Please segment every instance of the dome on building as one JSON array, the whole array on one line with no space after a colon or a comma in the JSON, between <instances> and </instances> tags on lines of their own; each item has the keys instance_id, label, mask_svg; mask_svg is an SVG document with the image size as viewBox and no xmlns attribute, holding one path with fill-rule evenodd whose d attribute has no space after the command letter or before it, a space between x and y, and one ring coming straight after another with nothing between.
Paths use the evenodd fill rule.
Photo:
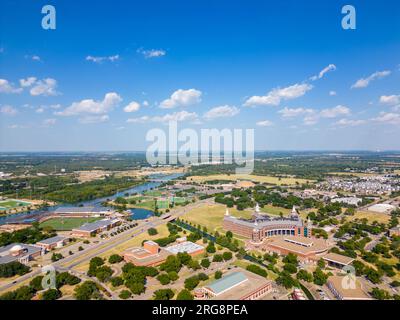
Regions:
<instances>
[{"instance_id":1,"label":"dome on building","mask_svg":"<svg viewBox=\"0 0 400 320\"><path fill-rule=\"evenodd\" d=\"M22 250L23 249L21 245L15 245L9 250L12 252L17 252Z\"/></svg>"}]
</instances>

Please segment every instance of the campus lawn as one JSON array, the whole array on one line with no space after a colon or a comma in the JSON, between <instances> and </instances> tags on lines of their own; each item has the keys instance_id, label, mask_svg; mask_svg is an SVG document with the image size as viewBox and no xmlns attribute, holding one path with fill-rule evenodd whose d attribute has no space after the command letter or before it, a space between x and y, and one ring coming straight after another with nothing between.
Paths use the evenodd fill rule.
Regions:
<instances>
[{"instance_id":1,"label":"campus lawn","mask_svg":"<svg viewBox=\"0 0 400 320\"><path fill-rule=\"evenodd\" d=\"M67 231L79 227L85 223L89 222L93 222L102 218L97 218L91 217L93 218L55 218L45 221L40 224L40 227L51 227L55 230L60 231Z\"/></svg>"},{"instance_id":2,"label":"campus lawn","mask_svg":"<svg viewBox=\"0 0 400 320\"><path fill-rule=\"evenodd\" d=\"M158 197L162 196L162 192L157 190L152 190L150 191L146 191L144 194L147 196L154 197Z\"/></svg>"},{"instance_id":3,"label":"campus lawn","mask_svg":"<svg viewBox=\"0 0 400 320\"><path fill-rule=\"evenodd\" d=\"M219 204L205 204L202 206L189 211L180 219L185 220L195 224L196 225L201 225L202 227L206 227L208 231L213 232L217 230L221 232L220 227L222 226L223 218L225 214L226 210L226 206ZM252 211L240 211L234 208L230 208L229 211L232 216L245 218L247 219L251 218Z\"/></svg>"},{"instance_id":4,"label":"campus lawn","mask_svg":"<svg viewBox=\"0 0 400 320\"><path fill-rule=\"evenodd\" d=\"M353 216L346 216L348 220L348 221L352 221L356 219L361 219L359 220L366 218L370 224L375 221L379 223L388 223L390 219L390 215L384 213L380 213L368 211L356 211L355 215Z\"/></svg>"},{"instance_id":5,"label":"campus lawn","mask_svg":"<svg viewBox=\"0 0 400 320\"><path fill-rule=\"evenodd\" d=\"M262 208L260 208L260 212L278 216L279 216L281 212L284 215L282 216L287 216L292 211L289 209L284 208L280 207L276 207L271 205L266 205Z\"/></svg>"},{"instance_id":6,"label":"campus lawn","mask_svg":"<svg viewBox=\"0 0 400 320\"><path fill-rule=\"evenodd\" d=\"M145 201L147 200L141 202L137 202L136 204L129 205L126 207L131 208L140 208L149 210L154 211L155 209L155 202L156 201L152 200Z\"/></svg>"},{"instance_id":7,"label":"campus lawn","mask_svg":"<svg viewBox=\"0 0 400 320\"><path fill-rule=\"evenodd\" d=\"M186 179L189 181L200 182L215 180L237 181L235 180L250 180L255 182L272 184L275 185L294 185L297 183L302 184L314 182L312 180L308 180L299 178L282 178L270 176L265 176L251 175L245 174L239 175L231 174L233 175L223 174L218 175L198 176L190 176Z\"/></svg>"},{"instance_id":8,"label":"campus lawn","mask_svg":"<svg viewBox=\"0 0 400 320\"><path fill-rule=\"evenodd\" d=\"M233 262L233 266L234 265L241 268L246 269L247 266L252 264L254 264L246 260L241 259L243 260L236 260ZM274 280L279 276L270 270L268 270L264 268L263 268L268 274L267 279Z\"/></svg>"}]
</instances>

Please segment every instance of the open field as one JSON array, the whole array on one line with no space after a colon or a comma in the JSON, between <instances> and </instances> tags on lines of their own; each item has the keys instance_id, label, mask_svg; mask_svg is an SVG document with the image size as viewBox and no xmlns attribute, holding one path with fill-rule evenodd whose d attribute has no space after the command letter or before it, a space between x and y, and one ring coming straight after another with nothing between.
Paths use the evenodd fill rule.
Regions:
<instances>
[{"instance_id":1,"label":"open field","mask_svg":"<svg viewBox=\"0 0 400 320\"><path fill-rule=\"evenodd\" d=\"M10 199L8 200L0 201L0 210L5 210L14 208L23 206L27 206L31 205L31 203L18 200Z\"/></svg>"},{"instance_id":2,"label":"open field","mask_svg":"<svg viewBox=\"0 0 400 320\"><path fill-rule=\"evenodd\" d=\"M196 224L207 227L208 231L220 231L224 215L226 211L226 207L224 205L216 204L205 204L202 206L189 211L181 217L182 220L186 220ZM246 218L246 219L251 218L252 211L240 211L234 208L230 208L229 211L232 216Z\"/></svg>"},{"instance_id":3,"label":"open field","mask_svg":"<svg viewBox=\"0 0 400 320\"><path fill-rule=\"evenodd\" d=\"M244 260L236 260L233 262L233 266L234 265L241 268L246 269L247 266L251 264L253 264L248 261ZM267 279L274 280L278 277L275 273L269 270L265 269L264 269L268 274Z\"/></svg>"},{"instance_id":4,"label":"open field","mask_svg":"<svg viewBox=\"0 0 400 320\"><path fill-rule=\"evenodd\" d=\"M292 210L280 207L275 207L271 205L266 205L262 208L259 209L263 213L279 216L282 212L283 216L288 216L291 211Z\"/></svg>"},{"instance_id":5,"label":"open field","mask_svg":"<svg viewBox=\"0 0 400 320\"><path fill-rule=\"evenodd\" d=\"M357 211L354 216L352 216L348 217L348 220L351 221L357 219L362 219L366 218L367 219L369 223L372 223L374 221L376 221L380 223L388 223L390 219L390 215L382 213L377 213L369 211Z\"/></svg>"},{"instance_id":6,"label":"open field","mask_svg":"<svg viewBox=\"0 0 400 320\"><path fill-rule=\"evenodd\" d=\"M327 174L331 175L342 176L353 176L358 177L371 176L375 176L379 174L374 173L369 173L355 172L357 173L351 172L330 172Z\"/></svg>"},{"instance_id":7,"label":"open field","mask_svg":"<svg viewBox=\"0 0 400 320\"><path fill-rule=\"evenodd\" d=\"M231 181L242 180L250 180L254 182L265 183L277 185L295 185L296 183L303 184L309 182L314 182L311 180L296 178L282 178L270 176L261 176L244 174L242 175L235 175L221 174L219 175L197 176L191 176L187 178L188 181L192 181L201 183L206 181L217 180L227 180Z\"/></svg>"},{"instance_id":8,"label":"open field","mask_svg":"<svg viewBox=\"0 0 400 320\"><path fill-rule=\"evenodd\" d=\"M60 231L67 231L79 227L85 223L89 222L93 222L102 218L96 218L92 217L94 218L53 218L43 222L40 225L40 227L51 227L55 230Z\"/></svg>"}]
</instances>

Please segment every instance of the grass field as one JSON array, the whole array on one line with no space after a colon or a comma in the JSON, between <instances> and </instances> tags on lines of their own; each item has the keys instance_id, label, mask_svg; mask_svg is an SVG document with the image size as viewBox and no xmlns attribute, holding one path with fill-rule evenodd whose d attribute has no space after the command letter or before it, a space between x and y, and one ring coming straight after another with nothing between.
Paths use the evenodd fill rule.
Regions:
<instances>
[{"instance_id":1,"label":"grass field","mask_svg":"<svg viewBox=\"0 0 400 320\"><path fill-rule=\"evenodd\" d=\"M159 197L162 196L162 192L157 190L149 190L151 191L147 191L143 194L145 194L145 196L155 197Z\"/></svg>"},{"instance_id":2,"label":"grass field","mask_svg":"<svg viewBox=\"0 0 400 320\"><path fill-rule=\"evenodd\" d=\"M376 221L380 223L388 223L390 219L390 215L382 213L377 213L369 211L357 211L354 216L347 217L349 218L347 219L350 221L357 219L362 219L366 218L370 223L374 221Z\"/></svg>"},{"instance_id":3,"label":"grass field","mask_svg":"<svg viewBox=\"0 0 400 320\"><path fill-rule=\"evenodd\" d=\"M206 181L217 180L225 180L229 181L244 180L250 180L254 182L265 183L277 185L295 185L296 183L303 184L309 182L314 182L311 180L296 178L281 178L269 176L265 176L249 175L245 174L241 175L232 175L222 174L220 175L196 176L191 176L187 178L187 180L201 183Z\"/></svg>"},{"instance_id":4,"label":"grass field","mask_svg":"<svg viewBox=\"0 0 400 320\"><path fill-rule=\"evenodd\" d=\"M233 266L234 265L241 268L246 269L247 266L251 264L253 264L248 261L244 260L237 260L233 262ZM268 274L267 278L273 280L274 280L279 276L270 270L264 269Z\"/></svg>"},{"instance_id":5,"label":"grass field","mask_svg":"<svg viewBox=\"0 0 400 320\"><path fill-rule=\"evenodd\" d=\"M205 204L198 208L193 209L189 211L183 216L182 215L182 220L190 221L195 224L199 224L206 227L210 231L221 231L222 224L224 215L226 211L226 207L224 205L216 204ZM252 211L240 211L230 207L229 211L232 216L246 218L246 219L251 218Z\"/></svg>"},{"instance_id":6,"label":"grass field","mask_svg":"<svg viewBox=\"0 0 400 320\"><path fill-rule=\"evenodd\" d=\"M330 172L329 175L346 176L353 176L357 177L370 176L375 176L378 174L372 173L362 173L344 172Z\"/></svg>"},{"instance_id":7,"label":"grass field","mask_svg":"<svg viewBox=\"0 0 400 320\"><path fill-rule=\"evenodd\" d=\"M20 206L24 206L31 205L31 203L15 200L6 200L4 201L0 201L0 211L1 209L5 210L15 208Z\"/></svg>"},{"instance_id":8,"label":"grass field","mask_svg":"<svg viewBox=\"0 0 400 320\"><path fill-rule=\"evenodd\" d=\"M284 216L288 216L291 211L292 210L280 207L275 207L271 205L266 205L262 208L260 208L260 212L278 216L279 216L281 212L283 215Z\"/></svg>"},{"instance_id":9,"label":"grass field","mask_svg":"<svg viewBox=\"0 0 400 320\"><path fill-rule=\"evenodd\" d=\"M91 222L101 219L102 218L54 218L49 220L45 221L40 224L40 227L51 227L55 230L60 231L66 231L71 230L80 226L84 224L84 223Z\"/></svg>"}]
</instances>

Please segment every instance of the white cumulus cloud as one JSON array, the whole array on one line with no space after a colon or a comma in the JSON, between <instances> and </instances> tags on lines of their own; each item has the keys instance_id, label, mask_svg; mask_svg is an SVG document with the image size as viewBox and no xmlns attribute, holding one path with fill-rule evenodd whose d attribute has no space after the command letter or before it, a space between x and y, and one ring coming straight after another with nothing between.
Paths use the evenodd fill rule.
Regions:
<instances>
[{"instance_id":1,"label":"white cumulus cloud","mask_svg":"<svg viewBox=\"0 0 400 320\"><path fill-rule=\"evenodd\" d=\"M166 55L166 51L162 49L155 49L145 50L141 48L136 51L141 54L146 58L154 58L161 57Z\"/></svg>"},{"instance_id":2,"label":"white cumulus cloud","mask_svg":"<svg viewBox=\"0 0 400 320\"><path fill-rule=\"evenodd\" d=\"M371 119L377 122L383 123L396 125L400 125L400 114L398 113L385 112L381 112L378 117Z\"/></svg>"},{"instance_id":3,"label":"white cumulus cloud","mask_svg":"<svg viewBox=\"0 0 400 320\"><path fill-rule=\"evenodd\" d=\"M7 115L12 116L16 115L18 113L17 109L16 109L13 107L9 105L5 105L0 108L0 113Z\"/></svg>"},{"instance_id":4,"label":"white cumulus cloud","mask_svg":"<svg viewBox=\"0 0 400 320\"><path fill-rule=\"evenodd\" d=\"M140 104L137 102L133 101L128 104L128 105L124 107L124 111L128 113L135 112L139 110L140 108Z\"/></svg>"},{"instance_id":5,"label":"white cumulus cloud","mask_svg":"<svg viewBox=\"0 0 400 320\"><path fill-rule=\"evenodd\" d=\"M0 93L21 93L23 89L22 88L18 88L16 87L7 80L5 79L0 79Z\"/></svg>"},{"instance_id":6,"label":"white cumulus cloud","mask_svg":"<svg viewBox=\"0 0 400 320\"><path fill-rule=\"evenodd\" d=\"M278 106L282 100L289 100L297 98L303 96L307 92L313 88L313 86L305 83L306 84L297 84L284 88L276 88L267 93L267 95L263 96L253 96L247 99L243 106L253 106L262 105L267 106L269 105L274 106Z\"/></svg>"},{"instance_id":7,"label":"white cumulus cloud","mask_svg":"<svg viewBox=\"0 0 400 320\"><path fill-rule=\"evenodd\" d=\"M387 71L382 71L376 72L372 74L368 77L366 78L362 78L356 81L351 87L353 89L358 89L368 87L368 86L370 83L372 81L383 78L390 75L391 73L391 71L385 70Z\"/></svg>"},{"instance_id":8,"label":"white cumulus cloud","mask_svg":"<svg viewBox=\"0 0 400 320\"><path fill-rule=\"evenodd\" d=\"M184 89L180 89L176 91L168 98L161 102L160 107L160 108L169 109L177 107L186 107L192 105L197 104L201 102L201 98L202 92L198 90L194 89L182 90Z\"/></svg>"},{"instance_id":9,"label":"white cumulus cloud","mask_svg":"<svg viewBox=\"0 0 400 320\"><path fill-rule=\"evenodd\" d=\"M192 121L197 121L199 117L198 117L197 113L193 112L189 112L184 110L178 112L167 114L163 116L155 116L153 117L145 116L137 118L131 118L126 121L129 123L140 123L155 122L166 123L170 121L174 121L181 122L189 121L194 122Z\"/></svg>"},{"instance_id":10,"label":"white cumulus cloud","mask_svg":"<svg viewBox=\"0 0 400 320\"><path fill-rule=\"evenodd\" d=\"M270 121L268 120L262 120L264 121L259 121L255 124L258 126L263 127L268 127L273 125L274 124Z\"/></svg>"},{"instance_id":11,"label":"white cumulus cloud","mask_svg":"<svg viewBox=\"0 0 400 320\"><path fill-rule=\"evenodd\" d=\"M70 116L82 114L106 114L119 104L123 100L118 94L114 92L110 92L105 95L104 99L100 101L96 101L92 99L85 99L78 102L73 103L68 107L64 110L56 113L57 115L66 116Z\"/></svg>"},{"instance_id":12,"label":"white cumulus cloud","mask_svg":"<svg viewBox=\"0 0 400 320\"><path fill-rule=\"evenodd\" d=\"M99 64L104 62L105 61L109 61L113 62L119 60L120 56L117 54L118 55L106 56L93 56L89 55L86 57L86 61L90 61L95 63L99 63Z\"/></svg>"},{"instance_id":13,"label":"white cumulus cloud","mask_svg":"<svg viewBox=\"0 0 400 320\"><path fill-rule=\"evenodd\" d=\"M365 120L359 120L347 119L343 118L345 119L341 119L334 124L338 126L342 126L344 127L348 126L352 127L362 125L368 122Z\"/></svg>"},{"instance_id":14,"label":"white cumulus cloud","mask_svg":"<svg viewBox=\"0 0 400 320\"><path fill-rule=\"evenodd\" d=\"M105 114L106 115L87 115L83 117L79 118L79 122L83 124L87 124L100 123L105 122L109 120L109 116Z\"/></svg>"},{"instance_id":15,"label":"white cumulus cloud","mask_svg":"<svg viewBox=\"0 0 400 320\"><path fill-rule=\"evenodd\" d=\"M290 118L295 117L306 114L310 114L314 113L315 110L314 110L310 108L289 108L285 107L285 108L277 112L282 115L283 118Z\"/></svg>"},{"instance_id":16,"label":"white cumulus cloud","mask_svg":"<svg viewBox=\"0 0 400 320\"><path fill-rule=\"evenodd\" d=\"M219 106L211 109L204 114L204 118L208 120L219 118L232 117L238 114L239 114L240 110L236 107L235 106L223 105L224 106Z\"/></svg>"}]
</instances>

